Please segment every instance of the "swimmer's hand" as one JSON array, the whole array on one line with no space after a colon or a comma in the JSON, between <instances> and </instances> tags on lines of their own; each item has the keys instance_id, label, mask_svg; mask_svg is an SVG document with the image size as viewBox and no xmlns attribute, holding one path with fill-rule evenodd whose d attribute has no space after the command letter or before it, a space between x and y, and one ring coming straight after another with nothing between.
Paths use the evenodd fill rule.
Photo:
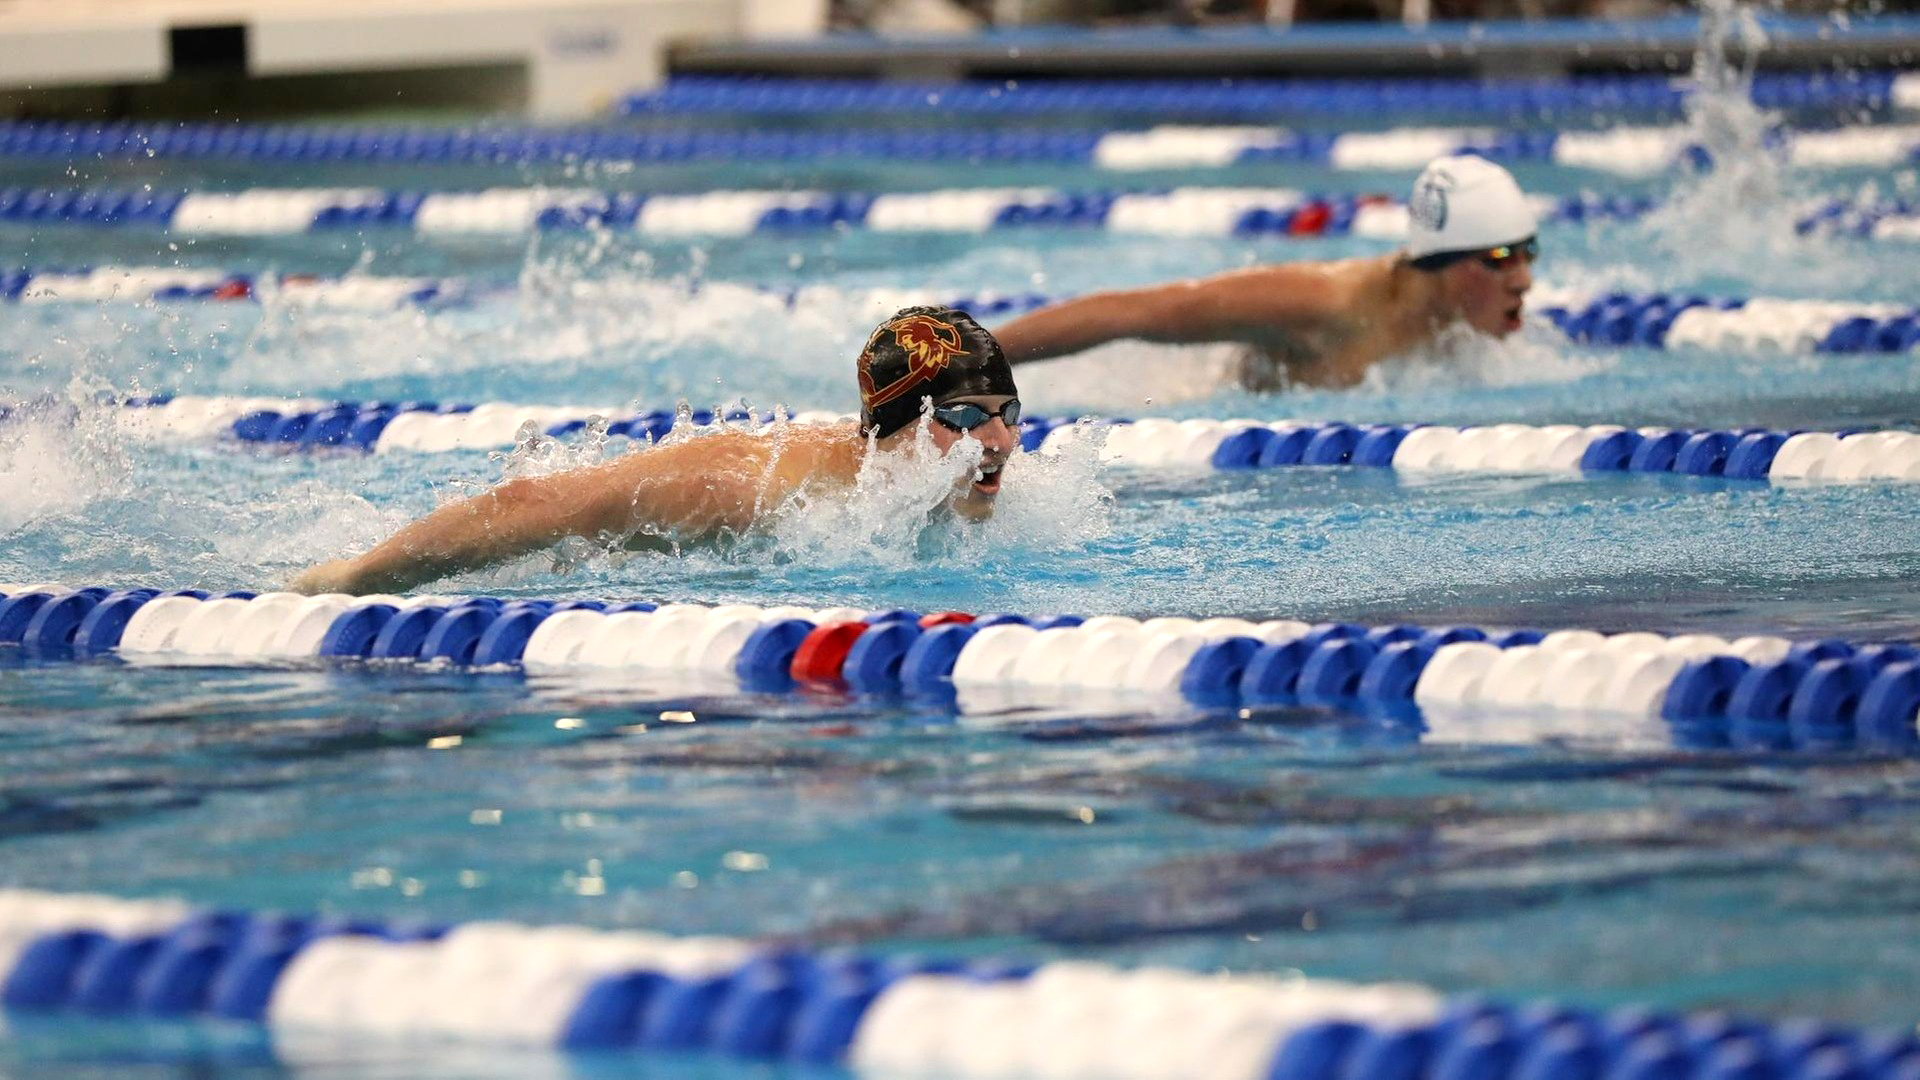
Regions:
<instances>
[{"instance_id":1,"label":"swimmer's hand","mask_svg":"<svg viewBox=\"0 0 1920 1080\"><path fill-rule=\"evenodd\" d=\"M288 583L286 590L307 595L318 595L328 593L355 593L359 591L355 586L357 575L354 559L337 559L318 564L299 574Z\"/></svg>"}]
</instances>

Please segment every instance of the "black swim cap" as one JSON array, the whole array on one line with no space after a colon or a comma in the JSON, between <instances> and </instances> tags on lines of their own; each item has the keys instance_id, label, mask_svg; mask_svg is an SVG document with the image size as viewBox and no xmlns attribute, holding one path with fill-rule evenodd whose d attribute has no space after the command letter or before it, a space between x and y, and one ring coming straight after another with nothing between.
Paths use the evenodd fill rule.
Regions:
<instances>
[{"instance_id":1,"label":"black swim cap","mask_svg":"<svg viewBox=\"0 0 1920 1080\"><path fill-rule=\"evenodd\" d=\"M902 309L874 330L858 359L858 378L862 401L861 430L885 437L913 423L922 413L924 399L931 398L934 404L965 396L1018 396L1011 370L996 339L965 312L945 307L923 306Z\"/></svg>"}]
</instances>

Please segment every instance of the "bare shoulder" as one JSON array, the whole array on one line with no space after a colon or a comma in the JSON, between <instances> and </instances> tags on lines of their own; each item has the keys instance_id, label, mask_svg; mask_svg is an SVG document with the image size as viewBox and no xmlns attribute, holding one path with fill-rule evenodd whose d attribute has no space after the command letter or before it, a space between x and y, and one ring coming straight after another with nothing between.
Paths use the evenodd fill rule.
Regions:
<instances>
[{"instance_id":1,"label":"bare shoulder","mask_svg":"<svg viewBox=\"0 0 1920 1080\"><path fill-rule=\"evenodd\" d=\"M1296 298L1324 303L1340 301L1353 295L1363 277L1364 260L1334 260L1293 262L1262 265L1223 273L1206 280L1222 288L1255 291L1281 298Z\"/></svg>"},{"instance_id":2,"label":"bare shoulder","mask_svg":"<svg viewBox=\"0 0 1920 1080\"><path fill-rule=\"evenodd\" d=\"M657 535L696 536L723 530L744 531L759 521L763 508L779 504L790 492L816 484L849 481L857 473L861 443L850 424L835 428L806 425L758 433L727 431L700 434L632 452L598 465L526 481L540 487L533 497L559 503L595 506L601 530L627 535L637 530Z\"/></svg>"}]
</instances>

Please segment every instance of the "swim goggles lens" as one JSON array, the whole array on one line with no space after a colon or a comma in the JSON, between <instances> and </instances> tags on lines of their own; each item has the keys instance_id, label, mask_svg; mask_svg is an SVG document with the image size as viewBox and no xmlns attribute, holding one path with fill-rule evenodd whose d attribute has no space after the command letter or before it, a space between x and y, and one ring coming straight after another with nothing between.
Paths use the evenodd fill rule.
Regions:
<instances>
[{"instance_id":1,"label":"swim goggles lens","mask_svg":"<svg viewBox=\"0 0 1920 1080\"><path fill-rule=\"evenodd\" d=\"M1501 270L1506 268L1522 257L1530 261L1537 259L1539 252L1539 243L1537 238L1531 237L1516 244L1497 247L1488 250L1480 255L1481 263L1492 269Z\"/></svg>"},{"instance_id":2,"label":"swim goggles lens","mask_svg":"<svg viewBox=\"0 0 1920 1080\"><path fill-rule=\"evenodd\" d=\"M958 431L971 431L998 415L1009 428L1017 426L1021 409L1019 399L1010 399L997 411L989 411L980 405L964 402L934 406L933 416L936 421L949 428Z\"/></svg>"}]
</instances>

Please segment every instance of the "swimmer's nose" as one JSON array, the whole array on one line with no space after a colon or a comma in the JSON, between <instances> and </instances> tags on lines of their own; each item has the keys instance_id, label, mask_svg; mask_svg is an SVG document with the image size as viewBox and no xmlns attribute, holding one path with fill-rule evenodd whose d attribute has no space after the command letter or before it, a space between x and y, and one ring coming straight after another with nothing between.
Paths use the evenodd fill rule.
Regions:
<instances>
[{"instance_id":1,"label":"swimmer's nose","mask_svg":"<svg viewBox=\"0 0 1920 1080\"><path fill-rule=\"evenodd\" d=\"M1532 272L1532 258L1517 260L1509 272L1509 286L1517 293L1524 293L1530 290L1533 283Z\"/></svg>"},{"instance_id":2,"label":"swimmer's nose","mask_svg":"<svg viewBox=\"0 0 1920 1080\"><path fill-rule=\"evenodd\" d=\"M1005 422L1003 418L996 416L987 423L975 429L974 434L982 443L985 449L1000 459L1009 457L1018 443L1018 437Z\"/></svg>"}]
</instances>

